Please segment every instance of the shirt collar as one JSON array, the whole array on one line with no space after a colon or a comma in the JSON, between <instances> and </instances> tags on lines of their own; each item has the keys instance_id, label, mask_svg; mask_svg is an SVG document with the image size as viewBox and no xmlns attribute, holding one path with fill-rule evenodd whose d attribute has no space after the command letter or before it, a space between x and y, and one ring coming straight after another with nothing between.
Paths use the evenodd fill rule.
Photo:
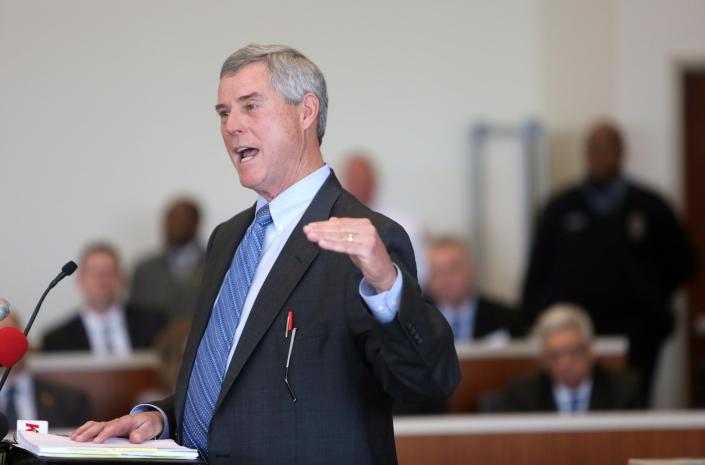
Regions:
<instances>
[{"instance_id":1,"label":"shirt collar","mask_svg":"<svg viewBox=\"0 0 705 465\"><path fill-rule=\"evenodd\" d=\"M462 302L463 303L456 307L446 303L441 303L437 306L441 312L453 315L468 314L474 313L476 308L477 302L475 297L471 297Z\"/></svg>"},{"instance_id":2,"label":"shirt collar","mask_svg":"<svg viewBox=\"0 0 705 465\"><path fill-rule=\"evenodd\" d=\"M86 308L82 313L83 318L90 324L96 325L113 324L117 322L121 316L122 308L117 304L112 304L106 312L97 312Z\"/></svg>"},{"instance_id":3,"label":"shirt collar","mask_svg":"<svg viewBox=\"0 0 705 465\"><path fill-rule=\"evenodd\" d=\"M593 382L591 377L582 382L577 388L572 389L562 384L555 384L554 390L558 397L564 399L570 399L574 394L577 398L582 400L590 396Z\"/></svg>"},{"instance_id":4,"label":"shirt collar","mask_svg":"<svg viewBox=\"0 0 705 465\"><path fill-rule=\"evenodd\" d=\"M194 240L190 242L179 247L166 247L167 255L172 256L181 256L185 255L192 256L200 256L200 248L197 242Z\"/></svg>"},{"instance_id":5,"label":"shirt collar","mask_svg":"<svg viewBox=\"0 0 705 465\"><path fill-rule=\"evenodd\" d=\"M303 214L310 204L314 197L331 173L330 167L325 163L321 168L311 173L294 184L281 193L269 203L270 212L277 234L281 234L292 222ZM257 201L256 209L258 210L268 203L265 198L260 196Z\"/></svg>"}]
</instances>

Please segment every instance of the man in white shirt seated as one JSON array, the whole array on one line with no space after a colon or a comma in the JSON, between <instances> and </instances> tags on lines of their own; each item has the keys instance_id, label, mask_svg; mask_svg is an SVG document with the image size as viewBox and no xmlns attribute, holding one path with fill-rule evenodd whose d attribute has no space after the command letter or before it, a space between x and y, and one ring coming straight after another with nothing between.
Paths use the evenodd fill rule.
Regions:
<instances>
[{"instance_id":1,"label":"man in white shirt seated","mask_svg":"<svg viewBox=\"0 0 705 465\"><path fill-rule=\"evenodd\" d=\"M86 394L76 389L36 379L26 368L24 360L15 365L12 369L5 385L0 393L0 410L7 418L10 430L14 430L17 420L47 420L51 428L66 428L78 426L91 417L90 402ZM11 314L0 322L0 327L13 327L21 331L21 326L15 315Z\"/></svg>"},{"instance_id":2,"label":"man in white shirt seated","mask_svg":"<svg viewBox=\"0 0 705 465\"><path fill-rule=\"evenodd\" d=\"M77 314L63 324L47 333L43 341L43 351L89 351L97 355L126 355L135 349L148 349L158 332L163 326L166 318L162 315L128 305L122 305L123 278L120 269L120 261L117 252L111 245L103 243L89 245L82 254L78 270L77 282L83 298L83 302Z\"/></svg>"},{"instance_id":3,"label":"man in white shirt seated","mask_svg":"<svg viewBox=\"0 0 705 465\"><path fill-rule=\"evenodd\" d=\"M541 359L543 370L510 383L505 389L497 403L497 410L508 412L558 412L564 414L578 414L590 411L622 410L643 408L644 404L637 377L631 373L608 370L597 364L593 351L593 327L588 315L582 308L569 304L556 304L544 312L537 322L535 333L541 344Z\"/></svg>"},{"instance_id":4,"label":"man in white shirt seated","mask_svg":"<svg viewBox=\"0 0 705 465\"><path fill-rule=\"evenodd\" d=\"M445 236L431 241L428 248L428 259L430 275L427 291L428 297L439 309L451 326L456 344L474 341L501 343L506 342L518 331L518 313L504 305L486 297L479 295L476 289L476 273L467 243L461 237Z\"/></svg>"}]
</instances>

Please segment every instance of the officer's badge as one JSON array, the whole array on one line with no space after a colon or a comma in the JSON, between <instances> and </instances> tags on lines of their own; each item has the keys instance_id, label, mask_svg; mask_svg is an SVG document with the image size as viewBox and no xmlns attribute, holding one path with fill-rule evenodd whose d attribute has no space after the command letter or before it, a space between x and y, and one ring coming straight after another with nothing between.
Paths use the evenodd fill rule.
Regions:
<instances>
[{"instance_id":1,"label":"officer's badge","mask_svg":"<svg viewBox=\"0 0 705 465\"><path fill-rule=\"evenodd\" d=\"M629 214L627 221L627 232L628 236L632 241L637 242L641 241L645 237L647 228L645 219L641 212L635 211Z\"/></svg>"},{"instance_id":2,"label":"officer's badge","mask_svg":"<svg viewBox=\"0 0 705 465\"><path fill-rule=\"evenodd\" d=\"M563 226L566 232L574 233L582 231L587 226L588 220L586 216L583 212L577 211L573 211L568 213L564 216L563 222Z\"/></svg>"}]
</instances>

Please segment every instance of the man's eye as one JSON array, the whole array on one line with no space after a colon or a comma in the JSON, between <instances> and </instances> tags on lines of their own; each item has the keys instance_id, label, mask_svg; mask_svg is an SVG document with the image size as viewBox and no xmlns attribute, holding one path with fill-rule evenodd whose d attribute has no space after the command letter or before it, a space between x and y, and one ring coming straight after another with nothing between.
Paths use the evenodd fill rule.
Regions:
<instances>
[{"instance_id":1,"label":"man's eye","mask_svg":"<svg viewBox=\"0 0 705 465\"><path fill-rule=\"evenodd\" d=\"M229 116L229 112L225 111L221 111L218 113L221 119L227 118Z\"/></svg>"},{"instance_id":2,"label":"man's eye","mask_svg":"<svg viewBox=\"0 0 705 465\"><path fill-rule=\"evenodd\" d=\"M253 103L249 103L245 105L246 110L251 111L257 108L257 105Z\"/></svg>"}]
</instances>

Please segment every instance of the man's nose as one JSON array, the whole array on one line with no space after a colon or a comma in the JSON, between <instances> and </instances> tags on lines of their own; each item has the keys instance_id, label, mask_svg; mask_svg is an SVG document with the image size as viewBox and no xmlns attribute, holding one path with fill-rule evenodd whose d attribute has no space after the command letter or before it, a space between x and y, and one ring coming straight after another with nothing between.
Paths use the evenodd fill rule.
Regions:
<instances>
[{"instance_id":1,"label":"man's nose","mask_svg":"<svg viewBox=\"0 0 705 465\"><path fill-rule=\"evenodd\" d=\"M238 134L243 132L242 119L235 113L230 113L225 119L223 123L223 127L225 131L229 134Z\"/></svg>"}]
</instances>

